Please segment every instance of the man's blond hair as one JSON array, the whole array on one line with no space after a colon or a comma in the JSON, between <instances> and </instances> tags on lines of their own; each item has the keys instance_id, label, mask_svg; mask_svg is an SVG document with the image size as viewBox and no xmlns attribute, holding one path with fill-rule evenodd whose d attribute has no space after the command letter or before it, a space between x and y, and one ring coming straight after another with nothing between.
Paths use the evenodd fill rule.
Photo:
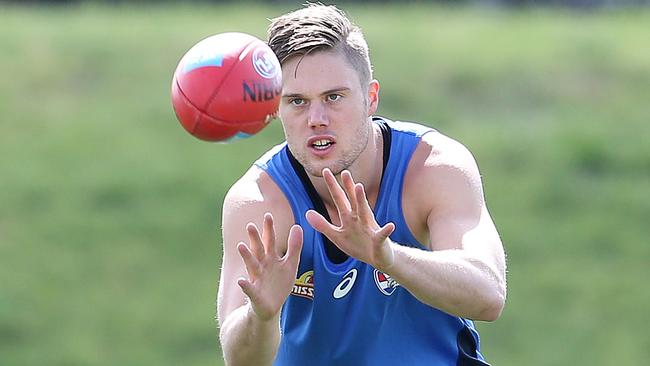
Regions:
<instances>
[{"instance_id":1,"label":"man's blond hair","mask_svg":"<svg viewBox=\"0 0 650 366\"><path fill-rule=\"evenodd\" d=\"M328 6L320 4L306 4L304 8L291 12L276 18L272 19L268 31L268 43L282 64L287 60L295 56L303 57L309 53L330 50L342 52L351 66L357 71L362 87L366 89L372 78L372 67L369 56L368 46L360 28L350 21L344 12L334 6Z\"/></svg>"}]
</instances>

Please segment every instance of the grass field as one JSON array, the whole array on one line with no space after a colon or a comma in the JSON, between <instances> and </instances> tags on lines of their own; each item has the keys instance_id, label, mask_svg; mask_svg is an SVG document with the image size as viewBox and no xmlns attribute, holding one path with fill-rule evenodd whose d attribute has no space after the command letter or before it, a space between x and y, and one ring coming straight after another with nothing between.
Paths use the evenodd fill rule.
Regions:
<instances>
[{"instance_id":1,"label":"grass field","mask_svg":"<svg viewBox=\"0 0 650 366\"><path fill-rule=\"evenodd\" d=\"M223 31L245 31L263 38L268 19L289 8L264 5L108 8L89 6L66 8L12 7L0 4L0 112L0 365L222 365L214 319L215 288L220 264L220 211L224 192L264 150L282 140L282 129L277 121L254 138L226 145L200 142L187 135L176 121L169 103L170 76L181 55L200 38ZM422 121L463 142L473 151L481 167L488 203L507 249L509 265L509 299L502 317L496 323L479 323L485 356L495 365L642 365L649 359L650 289L646 282L650 266L650 49L648 45L650 9L638 9L577 13L559 10L500 11L488 9L444 8L422 5L347 7L353 19L365 30L382 90L380 114L397 119Z\"/></svg>"}]
</instances>

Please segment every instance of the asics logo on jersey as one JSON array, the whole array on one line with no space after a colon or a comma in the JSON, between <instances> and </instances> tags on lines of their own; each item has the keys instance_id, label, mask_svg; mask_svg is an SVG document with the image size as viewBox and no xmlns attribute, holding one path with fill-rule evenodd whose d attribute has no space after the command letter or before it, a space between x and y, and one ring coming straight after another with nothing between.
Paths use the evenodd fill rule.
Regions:
<instances>
[{"instance_id":1,"label":"asics logo on jersey","mask_svg":"<svg viewBox=\"0 0 650 366\"><path fill-rule=\"evenodd\" d=\"M342 280L336 287L333 292L333 296L335 299L339 299L347 295L354 285L357 277L357 269L352 269L347 272L344 276Z\"/></svg>"}]
</instances>

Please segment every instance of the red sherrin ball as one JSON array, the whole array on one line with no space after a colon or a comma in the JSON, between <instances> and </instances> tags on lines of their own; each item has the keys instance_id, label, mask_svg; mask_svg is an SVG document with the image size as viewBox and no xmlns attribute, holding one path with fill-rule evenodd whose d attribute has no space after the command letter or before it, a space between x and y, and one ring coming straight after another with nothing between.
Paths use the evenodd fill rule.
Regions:
<instances>
[{"instance_id":1,"label":"red sherrin ball","mask_svg":"<svg viewBox=\"0 0 650 366\"><path fill-rule=\"evenodd\" d=\"M171 90L172 102L177 118L185 129L195 137L208 141L224 141L236 137L247 137L258 132L268 124L271 115L277 112L280 100L282 78L280 65L274 53L264 42L248 34L231 32L214 35L202 40L192 47L181 59L174 73Z\"/></svg>"}]
</instances>

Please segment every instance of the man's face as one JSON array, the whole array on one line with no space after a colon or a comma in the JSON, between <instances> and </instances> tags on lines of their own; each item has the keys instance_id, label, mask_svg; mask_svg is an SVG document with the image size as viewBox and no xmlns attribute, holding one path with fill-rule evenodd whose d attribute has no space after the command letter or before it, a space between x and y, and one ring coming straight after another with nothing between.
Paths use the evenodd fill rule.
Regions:
<instances>
[{"instance_id":1,"label":"man's face","mask_svg":"<svg viewBox=\"0 0 650 366\"><path fill-rule=\"evenodd\" d=\"M372 126L368 117L376 111L378 86L374 80L368 88L362 88L358 74L347 61L343 54L335 51L321 51L302 57L298 56L288 59L282 67L283 77L283 89L279 113L290 150L310 175L321 176L322 168L329 167L335 175L349 167L359 156L367 146Z\"/></svg>"}]
</instances>

